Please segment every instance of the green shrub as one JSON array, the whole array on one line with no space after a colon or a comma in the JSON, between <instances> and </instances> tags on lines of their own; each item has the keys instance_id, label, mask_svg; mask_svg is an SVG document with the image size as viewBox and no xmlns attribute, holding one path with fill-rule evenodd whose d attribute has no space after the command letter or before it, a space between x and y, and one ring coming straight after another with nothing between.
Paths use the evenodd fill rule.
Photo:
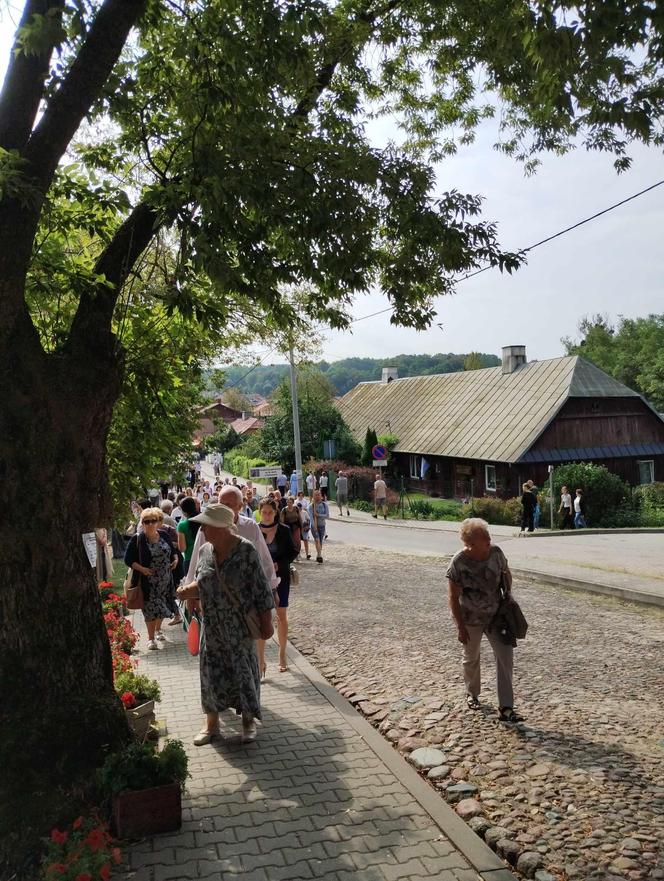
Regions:
<instances>
[{"instance_id":1,"label":"green shrub","mask_svg":"<svg viewBox=\"0 0 664 881\"><path fill-rule=\"evenodd\" d=\"M654 482L656 483L641 485L635 488L634 495L638 501L642 509L660 509L664 510L664 482Z\"/></svg>"},{"instance_id":2,"label":"green shrub","mask_svg":"<svg viewBox=\"0 0 664 881\"><path fill-rule=\"evenodd\" d=\"M120 751L111 753L97 773L97 784L102 793L107 796L114 796L126 790L138 791L171 783L178 783L183 787L188 774L188 759L182 742L178 740L167 740L162 750L157 752L155 743L131 743Z\"/></svg>"},{"instance_id":3,"label":"green shrub","mask_svg":"<svg viewBox=\"0 0 664 881\"><path fill-rule=\"evenodd\" d=\"M155 680L150 678L144 674L138 674L131 671L116 674L114 682L116 692L120 695L127 693L133 694L138 703L144 703L151 700L158 702L161 700L161 693L159 683Z\"/></svg>"},{"instance_id":4,"label":"green shrub","mask_svg":"<svg viewBox=\"0 0 664 881\"><path fill-rule=\"evenodd\" d=\"M612 528L636 526L640 525L639 508L637 500L632 494L630 487L618 476L608 471L605 466L588 463L573 463L556 468L554 472L554 500L556 510L559 505L561 486L566 485L573 499L577 488L582 489L585 507L585 518L589 528Z\"/></svg>"},{"instance_id":5,"label":"green shrub","mask_svg":"<svg viewBox=\"0 0 664 881\"><path fill-rule=\"evenodd\" d=\"M424 500L416 499L410 502L408 511L415 519L428 520L435 519L437 511L435 506L430 502Z\"/></svg>"},{"instance_id":6,"label":"green shrub","mask_svg":"<svg viewBox=\"0 0 664 881\"><path fill-rule=\"evenodd\" d=\"M350 507L353 507L354 509L368 513L373 513L374 509L374 505L370 502L360 499L350 502Z\"/></svg>"},{"instance_id":7,"label":"green shrub","mask_svg":"<svg viewBox=\"0 0 664 881\"><path fill-rule=\"evenodd\" d=\"M513 498L506 500L495 497L483 497L472 499L462 507L461 514L464 519L468 517L479 517L491 524L502 525L518 525L521 521L521 503L519 498Z\"/></svg>"}]
</instances>

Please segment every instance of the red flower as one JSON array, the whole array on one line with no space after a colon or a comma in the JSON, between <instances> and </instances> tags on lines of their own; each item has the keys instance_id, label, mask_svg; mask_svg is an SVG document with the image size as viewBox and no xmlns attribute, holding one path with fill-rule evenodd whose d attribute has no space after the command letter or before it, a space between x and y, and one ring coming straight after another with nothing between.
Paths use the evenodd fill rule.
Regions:
<instances>
[{"instance_id":1,"label":"red flower","mask_svg":"<svg viewBox=\"0 0 664 881\"><path fill-rule=\"evenodd\" d=\"M122 702L126 709L130 709L136 706L137 702L135 696L130 692L126 692L120 696Z\"/></svg>"},{"instance_id":2,"label":"red flower","mask_svg":"<svg viewBox=\"0 0 664 881\"><path fill-rule=\"evenodd\" d=\"M53 863L47 867L46 871L47 873L58 874L62 875L66 873L66 868L63 864Z\"/></svg>"},{"instance_id":3,"label":"red flower","mask_svg":"<svg viewBox=\"0 0 664 881\"><path fill-rule=\"evenodd\" d=\"M100 870L100 876L103 881L109 881L110 877L110 864L104 864Z\"/></svg>"},{"instance_id":4,"label":"red flower","mask_svg":"<svg viewBox=\"0 0 664 881\"><path fill-rule=\"evenodd\" d=\"M121 851L118 847L114 847L112 850L112 857L114 861L116 864L120 864L122 859L121 852Z\"/></svg>"},{"instance_id":5,"label":"red flower","mask_svg":"<svg viewBox=\"0 0 664 881\"><path fill-rule=\"evenodd\" d=\"M91 851L94 853L105 847L106 843L106 834L102 828L98 826L98 828L91 830L84 842L89 846Z\"/></svg>"},{"instance_id":6,"label":"red flower","mask_svg":"<svg viewBox=\"0 0 664 881\"><path fill-rule=\"evenodd\" d=\"M76 876L75 881L92 881L92 876L91 874L87 872L83 872Z\"/></svg>"},{"instance_id":7,"label":"red flower","mask_svg":"<svg viewBox=\"0 0 664 881\"><path fill-rule=\"evenodd\" d=\"M101 581L97 586L101 589L106 589L111 588L113 587L113 583L109 581Z\"/></svg>"},{"instance_id":8,"label":"red flower","mask_svg":"<svg viewBox=\"0 0 664 881\"><path fill-rule=\"evenodd\" d=\"M73 829L79 829L82 825L84 821L84 817L80 816L72 823Z\"/></svg>"},{"instance_id":9,"label":"red flower","mask_svg":"<svg viewBox=\"0 0 664 881\"><path fill-rule=\"evenodd\" d=\"M62 832L56 828L54 828L51 833L51 840L58 844L63 844L67 841L68 837L68 832L64 831Z\"/></svg>"}]
</instances>

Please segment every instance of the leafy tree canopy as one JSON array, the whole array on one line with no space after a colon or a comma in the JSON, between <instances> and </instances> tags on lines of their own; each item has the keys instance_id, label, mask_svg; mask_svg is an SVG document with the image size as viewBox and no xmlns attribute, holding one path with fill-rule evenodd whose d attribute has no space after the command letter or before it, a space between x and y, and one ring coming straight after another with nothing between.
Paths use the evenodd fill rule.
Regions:
<instances>
[{"instance_id":1,"label":"leafy tree canopy","mask_svg":"<svg viewBox=\"0 0 664 881\"><path fill-rule=\"evenodd\" d=\"M607 315L596 315L582 319L578 327L579 339L563 338L562 342L568 355L579 355L594 363L603 370L642 395L660 412L664 412L664 314L652 314L646 317L633 319L620 317L615 325Z\"/></svg>"},{"instance_id":2,"label":"leafy tree canopy","mask_svg":"<svg viewBox=\"0 0 664 881\"><path fill-rule=\"evenodd\" d=\"M395 366L401 377L453 372L469 369L466 364L471 355L443 353L433 355L398 355L385 359L355 357L342 359L334 362L318 361L311 366L332 382L336 394L341 396L362 381L375 381L380 379L383 366ZM248 374L249 367L240 366L225 368L223 372L228 382L235 384L247 394L255 393L268 397L288 373L288 366L283 364L257 366ZM499 358L490 354L472 353L473 363L480 367L498 366L501 362Z\"/></svg>"},{"instance_id":3,"label":"leafy tree canopy","mask_svg":"<svg viewBox=\"0 0 664 881\"><path fill-rule=\"evenodd\" d=\"M343 418L333 402L333 389L323 376L311 369L298 374L298 397L302 460L322 459L324 440L335 440L336 457L350 463L357 462L360 450ZM287 470L294 468L295 458L292 413L292 400L289 382L284 381L279 386L273 398L274 414L267 419L265 427L252 438L250 442L253 450L259 449L262 456L268 461L278 462Z\"/></svg>"}]
</instances>

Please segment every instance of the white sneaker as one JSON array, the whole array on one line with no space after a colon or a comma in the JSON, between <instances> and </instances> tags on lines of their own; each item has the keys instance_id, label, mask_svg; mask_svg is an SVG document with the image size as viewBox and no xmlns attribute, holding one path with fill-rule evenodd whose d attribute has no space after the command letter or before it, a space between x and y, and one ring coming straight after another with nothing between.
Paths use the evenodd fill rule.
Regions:
<instances>
[{"instance_id":1,"label":"white sneaker","mask_svg":"<svg viewBox=\"0 0 664 881\"><path fill-rule=\"evenodd\" d=\"M147 645L147 649L150 650L157 650L158 648L157 644L155 640L149 640Z\"/></svg>"},{"instance_id":2,"label":"white sneaker","mask_svg":"<svg viewBox=\"0 0 664 881\"><path fill-rule=\"evenodd\" d=\"M156 640L163 642L165 642L166 638L162 631L158 631L155 636Z\"/></svg>"}]
</instances>

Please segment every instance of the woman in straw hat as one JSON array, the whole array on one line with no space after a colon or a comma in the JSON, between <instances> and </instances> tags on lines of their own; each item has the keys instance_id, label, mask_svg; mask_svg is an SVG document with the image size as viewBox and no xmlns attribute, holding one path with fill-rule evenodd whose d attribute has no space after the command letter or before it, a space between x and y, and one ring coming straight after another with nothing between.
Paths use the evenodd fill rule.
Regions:
<instances>
[{"instance_id":1,"label":"woman in straw hat","mask_svg":"<svg viewBox=\"0 0 664 881\"><path fill-rule=\"evenodd\" d=\"M206 726L193 738L196 745L205 745L219 736L219 713L230 707L242 716L243 742L256 738L255 719L261 719L260 698L260 675L254 640L247 625L247 616L250 612L258 617L262 639L268 639L273 633L272 619L273 597L256 549L250 542L238 536L234 526L234 511L222 504L212 503L200 514L192 519L201 524L206 540L201 550L196 572L196 581L177 590L181 598L200 598L203 611L203 635L200 652L200 669L202 704L206 717Z\"/></svg>"}]
</instances>

